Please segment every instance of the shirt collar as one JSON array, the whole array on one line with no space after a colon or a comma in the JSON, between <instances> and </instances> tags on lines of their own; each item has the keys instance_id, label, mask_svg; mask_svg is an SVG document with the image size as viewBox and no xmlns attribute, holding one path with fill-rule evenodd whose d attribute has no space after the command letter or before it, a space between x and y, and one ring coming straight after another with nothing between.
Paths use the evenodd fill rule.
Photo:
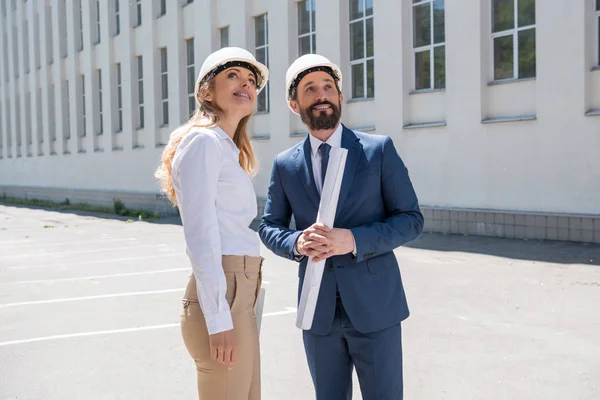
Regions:
<instances>
[{"instance_id":1,"label":"shirt collar","mask_svg":"<svg viewBox=\"0 0 600 400\"><path fill-rule=\"evenodd\" d=\"M341 146L343 126L340 121L337 127L332 134L325 143L329 144L332 147L340 148ZM313 157L317 155L319 147L323 142L309 133L309 137L311 146L311 152Z\"/></svg>"},{"instance_id":2,"label":"shirt collar","mask_svg":"<svg viewBox=\"0 0 600 400\"><path fill-rule=\"evenodd\" d=\"M228 140L230 143L234 151L239 154L241 152L240 151L235 143L230 136L226 133L220 127L216 126L212 129L217 133L221 140Z\"/></svg>"}]
</instances>

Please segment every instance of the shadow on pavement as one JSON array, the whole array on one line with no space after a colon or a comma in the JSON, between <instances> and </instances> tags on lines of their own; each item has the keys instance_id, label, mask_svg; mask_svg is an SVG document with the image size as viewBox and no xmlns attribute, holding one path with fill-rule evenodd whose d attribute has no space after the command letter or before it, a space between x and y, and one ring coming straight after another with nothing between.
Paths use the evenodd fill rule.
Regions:
<instances>
[{"instance_id":1,"label":"shadow on pavement","mask_svg":"<svg viewBox=\"0 0 600 400\"><path fill-rule=\"evenodd\" d=\"M530 240L447 234L425 233L409 244L405 245L407 247L428 250L455 252L475 253L508 258L552 263L569 264L583 264L600 266L600 245L569 242Z\"/></svg>"}]
</instances>

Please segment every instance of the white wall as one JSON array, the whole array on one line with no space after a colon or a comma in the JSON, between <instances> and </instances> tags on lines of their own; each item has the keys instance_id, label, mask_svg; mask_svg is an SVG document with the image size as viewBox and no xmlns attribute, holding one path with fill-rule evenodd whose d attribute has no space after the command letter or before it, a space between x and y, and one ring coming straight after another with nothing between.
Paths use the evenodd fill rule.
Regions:
<instances>
[{"instance_id":1,"label":"white wall","mask_svg":"<svg viewBox=\"0 0 600 400\"><path fill-rule=\"evenodd\" d=\"M316 0L317 50L343 67L346 102L342 108L345 125L391 136L408 167L421 202L429 206L600 214L600 116L584 116L590 110L600 110L600 70L591 71L597 62L593 0L536 2L537 79L491 86L490 6L487 1L446 2L446 90L414 94L411 2L374 0L375 42L375 99L351 102L347 0ZM34 12L40 11L40 32L46 36L44 1L17 2L16 15L7 3L7 17L0 16L0 32L8 38L0 41L0 55L9 57L9 63L0 62L0 125L1 139L0 185L13 185L153 192L158 188L152 175L169 134L187 116L186 56L184 39L195 38L195 67L197 73L205 57L219 46L219 27L230 25L230 44L254 50L254 17L267 12L269 24L270 113L254 116L251 128L261 169L254 181L258 196L266 195L273 155L303 139L289 134L307 132L285 103L285 71L297 55L296 3L291 0L197 0L183 8L180 1L168 1L167 15L157 18L159 1L143 1L143 24L133 30L134 1L121 1L121 34L113 38L114 13L111 2L101 2L101 44L93 45L94 24L84 26L84 49L76 52L76 9L67 1L68 58L61 59L59 41L59 6L52 7L54 63L48 66L45 39L41 43L41 69L36 69L34 46ZM15 81L13 68L12 27L15 20L21 33L24 18L29 19L30 74L24 74L22 45L19 63L21 72ZM161 128L159 47L168 46L170 126ZM144 57L144 102L146 113L145 128L137 130L137 54ZM116 134L116 61L122 64L124 131ZM85 75L87 137L78 137L80 106L77 87L80 72ZM69 80L71 139L63 140L63 128L62 81ZM104 134L97 137L97 84L94 71L102 68ZM55 83L56 143L50 140L48 92L50 84ZM21 157L17 157L15 94L18 89L21 106ZM94 22L95 2L83 0L84 21ZM487 124L481 120L536 116L531 120ZM25 112L25 93L32 89L32 114ZM37 110L35 96L37 86L42 87L42 110ZM31 118L32 144L27 146L26 119ZM406 129L406 125L433 123L441 126ZM12 102L10 118L6 114L6 101ZM5 82L5 64L10 80Z\"/></svg>"}]
</instances>

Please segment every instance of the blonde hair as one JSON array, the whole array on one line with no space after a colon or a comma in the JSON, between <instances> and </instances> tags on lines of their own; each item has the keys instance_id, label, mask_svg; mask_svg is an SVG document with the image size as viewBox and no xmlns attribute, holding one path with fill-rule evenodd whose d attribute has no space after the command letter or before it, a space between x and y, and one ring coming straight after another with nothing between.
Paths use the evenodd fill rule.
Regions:
<instances>
[{"instance_id":1,"label":"blonde hair","mask_svg":"<svg viewBox=\"0 0 600 400\"><path fill-rule=\"evenodd\" d=\"M172 163L178 147L180 143L191 131L195 127L212 127L216 126L222 117L224 111L215 103L208 102L204 99L204 95L210 90L214 90L214 78L206 82L196 82L195 89L195 97L198 107L192 116L188 121L171 133L169 140L161 156L161 164L157 169L154 176L159 180L161 190L168 198L172 204L177 205L177 201L175 192L172 181ZM253 175L257 170L258 166L247 130L247 125L251 116L249 115L240 120L234 135L233 140L240 151L239 158L240 165L249 176Z\"/></svg>"}]
</instances>

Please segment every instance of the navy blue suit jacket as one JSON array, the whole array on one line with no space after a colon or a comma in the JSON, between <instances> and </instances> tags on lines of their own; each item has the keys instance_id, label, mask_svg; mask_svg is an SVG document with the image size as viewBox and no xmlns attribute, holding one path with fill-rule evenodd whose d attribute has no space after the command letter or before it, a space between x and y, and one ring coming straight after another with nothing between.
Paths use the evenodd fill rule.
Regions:
<instances>
[{"instance_id":1,"label":"navy blue suit jacket","mask_svg":"<svg viewBox=\"0 0 600 400\"><path fill-rule=\"evenodd\" d=\"M389 137L355 132L344 127L342 135L342 147L348 149L345 171L340 192L334 227L350 229L354 235L357 253L355 258L351 253L327 259L317 303L315 315L310 333L324 335L330 331L335 312L336 294L338 290L345 309L355 328L362 333L375 332L397 324L408 317L409 313L399 268L393 249L414 239L422 232L424 220L407 170ZM274 160L265 211L259 229L259 234L264 244L277 255L294 260L293 249L300 232L316 222L320 198L314 182L309 138L277 156ZM308 258L304 256L299 265L299 296L303 282ZM292 215L297 229L289 229Z\"/></svg>"}]
</instances>

